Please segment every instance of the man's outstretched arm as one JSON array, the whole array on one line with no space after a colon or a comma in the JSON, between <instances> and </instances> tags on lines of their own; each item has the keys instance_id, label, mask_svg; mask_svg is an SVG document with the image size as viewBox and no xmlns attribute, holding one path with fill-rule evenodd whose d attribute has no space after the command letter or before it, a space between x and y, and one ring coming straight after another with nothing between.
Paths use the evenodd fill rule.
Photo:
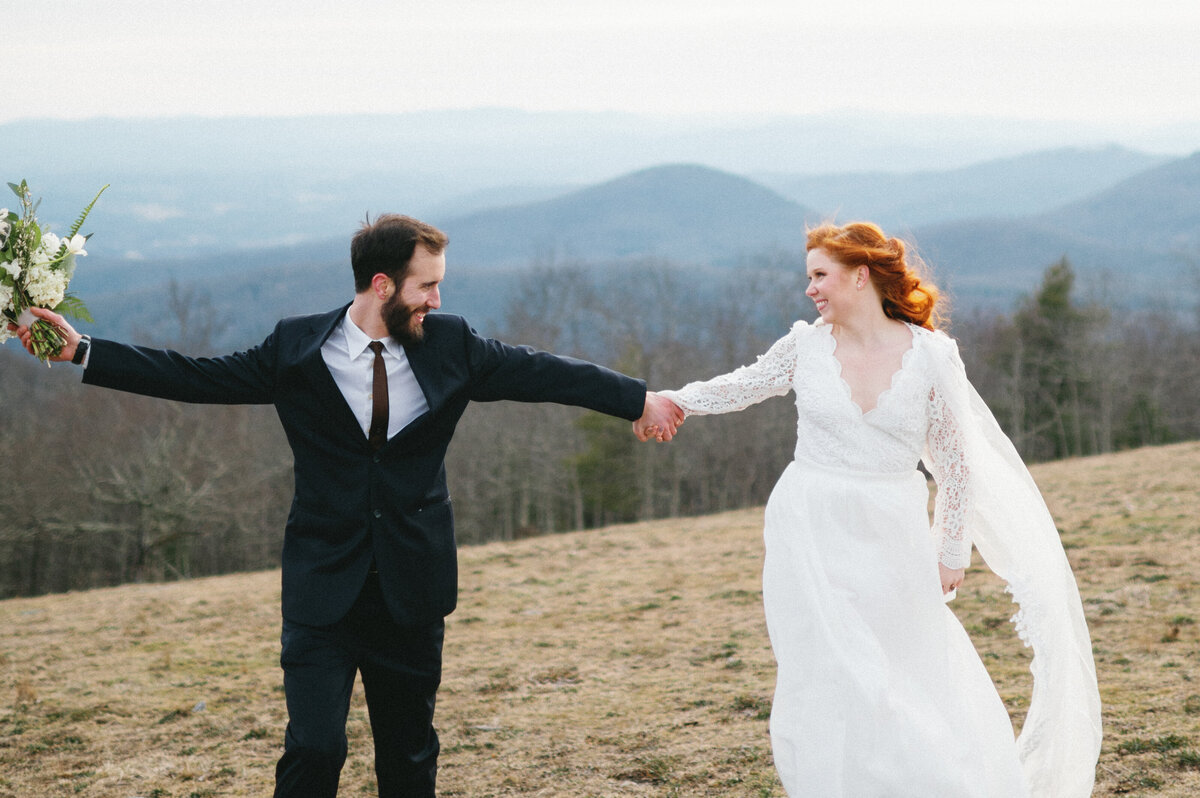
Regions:
<instances>
[{"instance_id":1,"label":"man's outstretched arm","mask_svg":"<svg viewBox=\"0 0 1200 798\"><path fill-rule=\"evenodd\" d=\"M192 358L176 352L128 345L102 339L93 339L86 354L80 348L81 335L58 313L34 307L34 314L57 327L66 342L62 351L53 361L69 361L84 353L79 363L86 368L83 383L144 395L192 403L225 404L270 404L273 400L271 360L274 355L273 336L251 350L221 357ZM9 325L9 329L16 332L26 350L32 352L32 337L27 327Z\"/></svg>"}]
</instances>

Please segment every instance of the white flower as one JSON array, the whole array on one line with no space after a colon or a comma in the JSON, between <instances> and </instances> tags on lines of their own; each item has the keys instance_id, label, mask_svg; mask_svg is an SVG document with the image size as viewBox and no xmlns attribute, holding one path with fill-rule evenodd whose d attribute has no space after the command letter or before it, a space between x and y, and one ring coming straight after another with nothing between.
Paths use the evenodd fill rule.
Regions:
<instances>
[{"instance_id":1,"label":"white flower","mask_svg":"<svg viewBox=\"0 0 1200 798\"><path fill-rule=\"evenodd\" d=\"M73 256L86 256L87 252L84 248L87 240L85 236L78 234L74 234L66 243L68 253Z\"/></svg>"},{"instance_id":2,"label":"white flower","mask_svg":"<svg viewBox=\"0 0 1200 798\"><path fill-rule=\"evenodd\" d=\"M40 247L34 258L35 263L47 263L51 261L57 253L61 245L61 241L58 236L47 231L43 233Z\"/></svg>"},{"instance_id":3,"label":"white flower","mask_svg":"<svg viewBox=\"0 0 1200 798\"><path fill-rule=\"evenodd\" d=\"M26 283L34 282L45 281L54 270L49 261L38 260L28 266L24 271Z\"/></svg>"},{"instance_id":4,"label":"white flower","mask_svg":"<svg viewBox=\"0 0 1200 798\"><path fill-rule=\"evenodd\" d=\"M15 281L20 278L23 268L23 264L20 258L15 258L14 260L6 264L4 268L5 268L9 276Z\"/></svg>"},{"instance_id":5,"label":"white flower","mask_svg":"<svg viewBox=\"0 0 1200 798\"><path fill-rule=\"evenodd\" d=\"M31 269L26 278L25 287L32 302L37 305L50 308L55 307L63 301L67 286L67 277L62 271L47 268Z\"/></svg>"},{"instance_id":6,"label":"white flower","mask_svg":"<svg viewBox=\"0 0 1200 798\"><path fill-rule=\"evenodd\" d=\"M86 237L75 233L69 240L63 242L67 249L62 261L61 267L65 274L68 280L73 279L76 266L76 256L86 256L87 252L84 248L86 241Z\"/></svg>"},{"instance_id":7,"label":"white flower","mask_svg":"<svg viewBox=\"0 0 1200 798\"><path fill-rule=\"evenodd\" d=\"M0 311L6 310L10 308L13 295L13 288L0 283ZM0 329L7 329L7 323L0 318Z\"/></svg>"}]
</instances>

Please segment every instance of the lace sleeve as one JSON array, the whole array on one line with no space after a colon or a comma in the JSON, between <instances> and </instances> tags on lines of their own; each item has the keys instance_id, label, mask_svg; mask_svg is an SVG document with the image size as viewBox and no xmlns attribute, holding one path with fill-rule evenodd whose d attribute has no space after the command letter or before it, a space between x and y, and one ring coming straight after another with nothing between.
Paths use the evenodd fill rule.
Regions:
<instances>
[{"instance_id":1,"label":"lace sleeve","mask_svg":"<svg viewBox=\"0 0 1200 798\"><path fill-rule=\"evenodd\" d=\"M949 569L966 568L971 561L971 541L966 529L970 506L970 490L971 470L966 460L964 436L944 396L935 385L929 393L929 430L927 434L925 461L938 486L935 501L933 530L939 541L939 561Z\"/></svg>"},{"instance_id":2,"label":"lace sleeve","mask_svg":"<svg viewBox=\"0 0 1200 798\"><path fill-rule=\"evenodd\" d=\"M673 401L689 415L702 415L740 411L769 397L784 395L791 389L796 366L796 342L797 330L795 326L792 331L774 344L752 364L739 368L732 372L704 381L690 383L677 391L665 391L659 392Z\"/></svg>"}]
</instances>

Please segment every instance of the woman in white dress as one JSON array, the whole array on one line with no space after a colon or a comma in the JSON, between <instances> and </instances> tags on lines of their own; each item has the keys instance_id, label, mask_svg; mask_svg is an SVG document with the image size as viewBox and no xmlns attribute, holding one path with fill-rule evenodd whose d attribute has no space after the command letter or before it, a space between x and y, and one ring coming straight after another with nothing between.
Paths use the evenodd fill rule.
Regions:
<instances>
[{"instance_id":1,"label":"woman in white dress","mask_svg":"<svg viewBox=\"0 0 1200 798\"><path fill-rule=\"evenodd\" d=\"M765 522L764 609L778 671L770 728L776 767L789 796L864 798L1081 798L1091 793L1101 737L1100 707L1090 642L1077 589L1054 524L1029 473L968 381L953 340L934 329L937 292L909 265L904 244L867 223L819 227L808 234L808 294L821 316L815 324L799 322L754 363L722 376L664 393L689 415L734 412L771 396L796 392L798 435L795 456L768 499ZM973 542L992 569L1007 581L1020 610L1014 620L1021 638L1034 649L1032 702L1019 740L989 676L960 623L946 605L964 578ZM922 459L939 484L932 531L927 513L928 489L917 462ZM640 438L669 439L673 430L634 427Z\"/></svg>"}]
</instances>

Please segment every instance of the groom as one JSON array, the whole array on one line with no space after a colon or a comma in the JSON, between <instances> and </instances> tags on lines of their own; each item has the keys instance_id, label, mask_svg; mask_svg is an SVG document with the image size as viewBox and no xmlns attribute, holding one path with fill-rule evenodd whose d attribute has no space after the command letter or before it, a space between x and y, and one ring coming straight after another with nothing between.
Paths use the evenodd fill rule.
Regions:
<instances>
[{"instance_id":1,"label":"groom","mask_svg":"<svg viewBox=\"0 0 1200 798\"><path fill-rule=\"evenodd\" d=\"M438 229L406 216L386 215L364 225L350 242L356 294L348 305L322 314L284 319L259 346L220 358L196 358L81 336L57 314L39 309L36 314L58 326L67 342L59 358L84 366L84 383L186 402L274 404L294 453L295 491L282 550L282 664L288 716L284 753L277 766L275 796L335 796L347 749L345 727L355 675L361 672L375 745L380 798L434 796L439 743L432 722L441 669L444 618L455 608L457 589L456 545L443 459L457 423L470 401L509 400L577 405L660 428L660 439L669 439L683 415L666 399L647 392L642 382L593 364L480 337L458 316L437 314L448 238ZM16 331L28 350L30 332L23 326Z\"/></svg>"}]
</instances>

